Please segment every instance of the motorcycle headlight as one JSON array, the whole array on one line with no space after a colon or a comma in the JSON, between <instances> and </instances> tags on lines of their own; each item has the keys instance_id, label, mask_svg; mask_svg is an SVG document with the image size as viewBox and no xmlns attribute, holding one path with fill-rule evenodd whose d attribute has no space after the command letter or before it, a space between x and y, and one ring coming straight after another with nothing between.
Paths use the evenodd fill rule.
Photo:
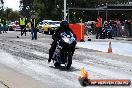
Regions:
<instances>
[{"instance_id":1,"label":"motorcycle headlight","mask_svg":"<svg viewBox=\"0 0 132 88\"><path fill-rule=\"evenodd\" d=\"M67 38L63 38L64 42L70 44L71 44L71 41Z\"/></svg>"},{"instance_id":2,"label":"motorcycle headlight","mask_svg":"<svg viewBox=\"0 0 132 88\"><path fill-rule=\"evenodd\" d=\"M77 40L73 37L72 36L71 41L75 41Z\"/></svg>"}]
</instances>

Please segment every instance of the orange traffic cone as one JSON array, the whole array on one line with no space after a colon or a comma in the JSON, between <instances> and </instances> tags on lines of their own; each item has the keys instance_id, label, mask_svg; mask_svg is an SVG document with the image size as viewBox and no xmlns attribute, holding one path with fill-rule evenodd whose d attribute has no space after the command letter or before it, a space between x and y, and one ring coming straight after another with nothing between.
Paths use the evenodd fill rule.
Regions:
<instances>
[{"instance_id":1,"label":"orange traffic cone","mask_svg":"<svg viewBox=\"0 0 132 88\"><path fill-rule=\"evenodd\" d=\"M84 67L81 69L82 77L88 78L88 71L87 73L84 69Z\"/></svg>"},{"instance_id":2,"label":"orange traffic cone","mask_svg":"<svg viewBox=\"0 0 132 88\"><path fill-rule=\"evenodd\" d=\"M88 72L85 73L85 78L88 78Z\"/></svg>"},{"instance_id":3,"label":"orange traffic cone","mask_svg":"<svg viewBox=\"0 0 132 88\"><path fill-rule=\"evenodd\" d=\"M110 43L109 41L109 44L108 53L112 53L111 41Z\"/></svg>"}]
</instances>

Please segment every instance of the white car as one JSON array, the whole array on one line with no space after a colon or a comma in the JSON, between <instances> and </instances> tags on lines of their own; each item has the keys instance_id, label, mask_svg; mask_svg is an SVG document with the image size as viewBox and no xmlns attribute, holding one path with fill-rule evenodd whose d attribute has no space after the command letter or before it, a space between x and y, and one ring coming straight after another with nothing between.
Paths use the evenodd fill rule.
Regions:
<instances>
[{"instance_id":1,"label":"white car","mask_svg":"<svg viewBox=\"0 0 132 88\"><path fill-rule=\"evenodd\" d=\"M48 21L53 21L51 20L43 20L42 23L44 24L50 22Z\"/></svg>"},{"instance_id":2,"label":"white car","mask_svg":"<svg viewBox=\"0 0 132 88\"><path fill-rule=\"evenodd\" d=\"M55 26L60 27L60 23L62 22L58 21L52 21L52 25L57 25Z\"/></svg>"}]
</instances>

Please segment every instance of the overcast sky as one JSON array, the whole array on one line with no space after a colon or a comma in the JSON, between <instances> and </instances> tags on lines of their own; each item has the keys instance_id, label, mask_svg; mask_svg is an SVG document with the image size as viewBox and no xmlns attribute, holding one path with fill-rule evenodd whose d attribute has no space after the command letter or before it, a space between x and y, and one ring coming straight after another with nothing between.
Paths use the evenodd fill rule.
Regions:
<instances>
[{"instance_id":1,"label":"overcast sky","mask_svg":"<svg viewBox=\"0 0 132 88\"><path fill-rule=\"evenodd\" d=\"M12 8L14 10L19 10L19 5L20 5L19 1L21 0L4 0L4 7L7 8L5 7Z\"/></svg>"}]
</instances>

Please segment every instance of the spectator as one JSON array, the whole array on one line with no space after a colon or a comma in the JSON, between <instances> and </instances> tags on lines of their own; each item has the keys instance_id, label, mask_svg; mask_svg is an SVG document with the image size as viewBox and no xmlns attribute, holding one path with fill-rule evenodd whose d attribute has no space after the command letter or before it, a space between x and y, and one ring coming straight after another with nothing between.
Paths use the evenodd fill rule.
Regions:
<instances>
[{"instance_id":1,"label":"spectator","mask_svg":"<svg viewBox=\"0 0 132 88\"><path fill-rule=\"evenodd\" d=\"M116 37L117 35L117 25L115 21L112 25L113 37Z\"/></svg>"},{"instance_id":2,"label":"spectator","mask_svg":"<svg viewBox=\"0 0 132 88\"><path fill-rule=\"evenodd\" d=\"M128 29L128 35L129 37L132 36L132 32L131 21L127 21Z\"/></svg>"},{"instance_id":3,"label":"spectator","mask_svg":"<svg viewBox=\"0 0 132 88\"><path fill-rule=\"evenodd\" d=\"M91 29L93 35L95 32L95 26L93 22L91 24Z\"/></svg>"},{"instance_id":4,"label":"spectator","mask_svg":"<svg viewBox=\"0 0 132 88\"><path fill-rule=\"evenodd\" d=\"M121 34L120 32L122 28L121 22L118 20L116 21L117 25L117 35L118 37L122 35Z\"/></svg>"},{"instance_id":5,"label":"spectator","mask_svg":"<svg viewBox=\"0 0 132 88\"><path fill-rule=\"evenodd\" d=\"M103 24L102 26L102 19L100 15L97 19L96 28L97 28L96 39L98 39L100 34L101 34Z\"/></svg>"},{"instance_id":6,"label":"spectator","mask_svg":"<svg viewBox=\"0 0 132 88\"><path fill-rule=\"evenodd\" d=\"M26 20L22 15L21 18L19 20L19 24L21 28L21 37L23 35L23 31L26 26Z\"/></svg>"},{"instance_id":7,"label":"spectator","mask_svg":"<svg viewBox=\"0 0 132 88\"><path fill-rule=\"evenodd\" d=\"M89 21L87 25L88 27L88 34L91 33L92 29L91 31L91 23Z\"/></svg>"},{"instance_id":8,"label":"spectator","mask_svg":"<svg viewBox=\"0 0 132 88\"><path fill-rule=\"evenodd\" d=\"M85 30L86 35L88 36L88 23L86 23Z\"/></svg>"},{"instance_id":9,"label":"spectator","mask_svg":"<svg viewBox=\"0 0 132 88\"><path fill-rule=\"evenodd\" d=\"M35 40L33 39L37 40L37 22L35 16L36 15L33 15L31 21L31 28L32 40Z\"/></svg>"},{"instance_id":10,"label":"spectator","mask_svg":"<svg viewBox=\"0 0 132 88\"><path fill-rule=\"evenodd\" d=\"M7 22L4 18L3 23L3 34L4 32L7 33L6 31L7 27Z\"/></svg>"},{"instance_id":11,"label":"spectator","mask_svg":"<svg viewBox=\"0 0 132 88\"><path fill-rule=\"evenodd\" d=\"M121 34L121 36L122 36L126 37L127 35L124 24L124 22L122 22L122 29L120 30Z\"/></svg>"}]
</instances>

